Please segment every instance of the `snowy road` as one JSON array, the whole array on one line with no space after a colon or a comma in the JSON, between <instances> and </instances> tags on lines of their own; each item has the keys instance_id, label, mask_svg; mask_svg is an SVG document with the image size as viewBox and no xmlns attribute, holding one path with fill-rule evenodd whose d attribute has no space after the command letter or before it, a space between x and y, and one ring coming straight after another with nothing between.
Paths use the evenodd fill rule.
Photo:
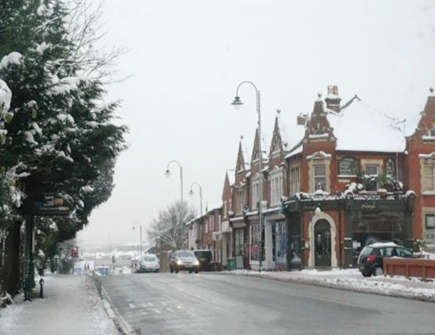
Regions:
<instances>
[{"instance_id":1,"label":"snowy road","mask_svg":"<svg viewBox=\"0 0 435 335\"><path fill-rule=\"evenodd\" d=\"M433 318L435 314L435 304L431 303L303 285L250 277L208 273L192 274L185 273L173 274L137 274L102 277L103 285L117 309L138 334L279 334L304 333L311 334L340 333L345 334L356 333L360 334L387 333L435 333Z\"/></svg>"}]
</instances>

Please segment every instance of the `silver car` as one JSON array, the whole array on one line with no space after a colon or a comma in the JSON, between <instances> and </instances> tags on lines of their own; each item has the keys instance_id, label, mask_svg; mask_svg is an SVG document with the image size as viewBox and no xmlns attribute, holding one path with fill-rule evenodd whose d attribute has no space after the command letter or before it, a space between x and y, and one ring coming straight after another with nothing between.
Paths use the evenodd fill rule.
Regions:
<instances>
[{"instance_id":1,"label":"silver car","mask_svg":"<svg viewBox=\"0 0 435 335\"><path fill-rule=\"evenodd\" d=\"M189 250L177 250L172 253L170 257L170 272L173 273L174 271L177 273L181 270L188 270L191 274L193 271L198 274L199 270L199 264L200 264L193 251Z\"/></svg>"}]
</instances>

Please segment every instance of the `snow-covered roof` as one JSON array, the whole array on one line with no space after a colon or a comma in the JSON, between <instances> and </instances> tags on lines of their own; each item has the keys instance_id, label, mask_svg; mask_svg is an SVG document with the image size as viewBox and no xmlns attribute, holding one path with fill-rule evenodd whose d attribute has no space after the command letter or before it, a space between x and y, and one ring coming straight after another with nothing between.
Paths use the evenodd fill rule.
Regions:
<instances>
[{"instance_id":1,"label":"snow-covered roof","mask_svg":"<svg viewBox=\"0 0 435 335\"><path fill-rule=\"evenodd\" d=\"M277 115L279 124L280 133L283 146L284 152L287 152L292 149L295 145L299 143L304 136L305 132L305 126L297 125L296 121L297 115L293 113L291 114L281 112ZM293 155L302 151L302 146L294 150L289 154Z\"/></svg>"},{"instance_id":2,"label":"snow-covered roof","mask_svg":"<svg viewBox=\"0 0 435 335\"><path fill-rule=\"evenodd\" d=\"M405 135L399 128L404 125L396 123L393 119L396 115L389 115L380 110L376 110L363 101L356 101L346 109L338 116L328 114L328 120L333 128L333 132L337 140L337 145L336 150L368 151L393 152L401 152L405 150Z\"/></svg>"}]
</instances>

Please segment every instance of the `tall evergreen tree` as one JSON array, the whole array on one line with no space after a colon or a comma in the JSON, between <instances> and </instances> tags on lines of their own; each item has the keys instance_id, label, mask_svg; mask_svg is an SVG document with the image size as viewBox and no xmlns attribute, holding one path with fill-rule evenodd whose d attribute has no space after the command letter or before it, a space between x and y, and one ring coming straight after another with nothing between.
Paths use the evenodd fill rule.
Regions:
<instances>
[{"instance_id":1,"label":"tall evergreen tree","mask_svg":"<svg viewBox=\"0 0 435 335\"><path fill-rule=\"evenodd\" d=\"M119 153L126 147L124 138L126 127L114 123L114 113L119 104L104 102L105 91L102 82L95 78L85 76L89 72L83 59L77 60L78 42L72 39L67 27L67 19L72 12L62 0L6 0L1 3L3 11L0 17L0 78L6 82L12 92L12 98L9 111L5 115L6 140L0 146L3 167L7 171L15 171L15 184L26 194L29 204L44 194L57 194L63 197L71 208L72 213L68 220L74 233L86 224L91 211L110 196L114 163ZM23 213L26 206L20 205L17 214ZM24 38L16 42L18 36Z\"/></svg>"}]
</instances>

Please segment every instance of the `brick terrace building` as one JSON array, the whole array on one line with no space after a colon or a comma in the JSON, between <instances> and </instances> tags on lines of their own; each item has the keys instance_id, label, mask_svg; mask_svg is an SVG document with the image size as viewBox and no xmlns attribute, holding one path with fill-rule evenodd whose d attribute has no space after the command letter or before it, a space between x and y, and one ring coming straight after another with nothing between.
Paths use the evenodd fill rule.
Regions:
<instances>
[{"instance_id":1,"label":"brick terrace building","mask_svg":"<svg viewBox=\"0 0 435 335\"><path fill-rule=\"evenodd\" d=\"M237 268L258 268L261 252L262 231L258 218L259 182L263 180L263 205L264 241L263 268L271 270L306 267L353 267L356 263L356 257L364 245L374 240L395 240L407 245L411 244L413 239L424 239L426 243L435 245L435 96L429 96L417 128L411 136L407 137L387 124L388 117L363 102L355 102L344 112L349 103L342 106L336 87L329 87L326 99L318 98L310 115L305 115L298 118L302 126L291 130L293 134L301 132L300 139L291 143L281 128L280 115L276 116L268 157L263 157L263 170L259 171L259 138L256 130L250 164L246 164L246 154L240 141L233 181L225 174L221 208L209 212L197 219L198 229L197 248L207 248L214 251L215 261L226 265L228 258L234 258ZM372 121L368 130L362 127L368 117ZM397 121L391 120L393 126L397 126Z\"/></svg>"}]
</instances>

